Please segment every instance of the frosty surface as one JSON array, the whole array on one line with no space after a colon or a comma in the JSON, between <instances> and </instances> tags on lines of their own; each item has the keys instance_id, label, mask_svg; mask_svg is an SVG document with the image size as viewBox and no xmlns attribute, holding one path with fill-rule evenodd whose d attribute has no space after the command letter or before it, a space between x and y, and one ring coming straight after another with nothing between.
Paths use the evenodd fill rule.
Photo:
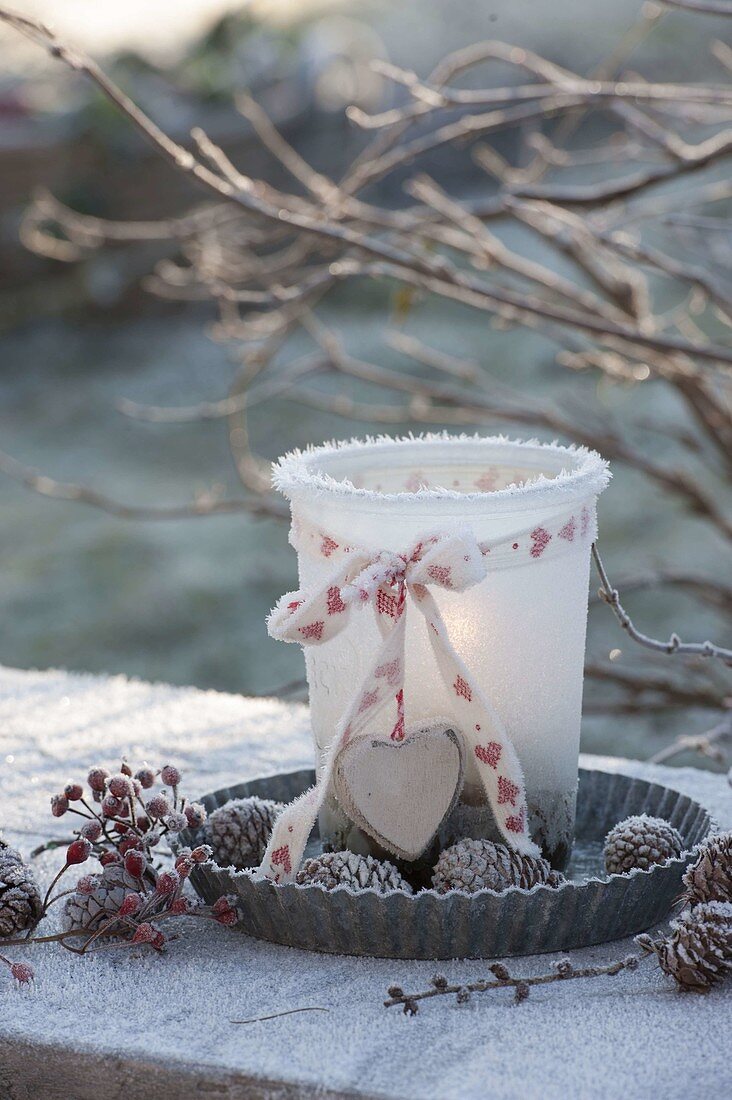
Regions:
<instances>
[{"instance_id":1,"label":"frosty surface","mask_svg":"<svg viewBox=\"0 0 732 1100\"><path fill-rule=\"evenodd\" d=\"M596 534L595 501L610 477L605 462L593 452L561 446L511 442L502 438L428 436L415 439L356 442L286 456L275 469L275 484L290 499L301 588L323 584L332 571L335 548L346 546L406 553L427 534L469 530L486 549L487 578L464 592L433 590L452 643L499 713L523 765L532 835L555 865L564 865L571 850L576 789L591 542ZM306 650L312 729L321 760L341 717L379 650L380 634L373 615L367 608L354 615L346 630L330 642ZM405 702L407 726L455 717L452 695L438 673L421 616L414 611L407 619ZM334 846L374 852L374 846L330 800L320 819L324 840ZM482 800L473 761L468 760L462 801L469 806Z\"/></svg>"}]
</instances>

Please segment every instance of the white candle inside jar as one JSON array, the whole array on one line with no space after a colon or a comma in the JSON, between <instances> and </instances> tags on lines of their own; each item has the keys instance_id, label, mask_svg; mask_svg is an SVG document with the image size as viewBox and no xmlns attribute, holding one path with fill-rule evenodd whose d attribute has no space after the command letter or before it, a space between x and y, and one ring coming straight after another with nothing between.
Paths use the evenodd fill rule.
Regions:
<instances>
[{"instance_id":1,"label":"white candle inside jar","mask_svg":"<svg viewBox=\"0 0 732 1100\"><path fill-rule=\"evenodd\" d=\"M328 446L286 456L275 468L275 485L290 499L301 589L317 588L332 574L334 557L345 548L406 553L425 534L470 531L484 550L486 578L462 592L432 588L452 644L502 721L523 767L531 835L556 865L563 865L571 847L576 792L591 543L596 535L596 500L609 478L607 464L594 451L492 438L440 436ZM305 649L313 734L319 756L323 757L354 694L374 662L382 639L374 617L365 609L355 614L337 638ZM460 721L452 692L439 673L422 615L407 616L405 656L404 703L408 725L442 719ZM320 817L324 841L368 850L373 846L353 829L331 797ZM483 796L474 761L468 758L463 800L477 803ZM375 716L374 731L380 733L384 719Z\"/></svg>"}]
</instances>

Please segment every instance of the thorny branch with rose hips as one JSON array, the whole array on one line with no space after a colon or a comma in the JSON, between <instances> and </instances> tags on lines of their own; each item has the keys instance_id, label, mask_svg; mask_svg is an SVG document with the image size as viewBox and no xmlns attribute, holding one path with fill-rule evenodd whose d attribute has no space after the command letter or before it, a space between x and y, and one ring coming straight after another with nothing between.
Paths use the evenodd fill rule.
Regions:
<instances>
[{"instance_id":1,"label":"thorny branch with rose hips","mask_svg":"<svg viewBox=\"0 0 732 1100\"><path fill-rule=\"evenodd\" d=\"M59 482L0 452L0 470L45 496L77 501L129 518L163 519L245 512L284 518L286 510L270 493L269 463L253 449L251 427L275 398L356 421L408 428L522 426L598 449L618 466L634 471L701 523L702 536L728 547L732 539L728 498L732 468L732 293L726 211L732 186L719 172L732 151L732 52L723 41L709 39L709 59L720 78L698 83L658 82L634 72L638 47L677 17L669 7L648 1L602 62L589 74L576 73L515 43L481 41L449 55L425 78L379 61L373 66L403 97L401 104L375 115L351 106L347 117L364 135L363 148L336 179L317 171L292 147L250 95L238 95L235 104L270 158L293 180L291 189L250 177L199 127L184 146L165 133L89 58L34 19L0 6L0 19L93 83L164 160L202 192L204 201L185 215L125 223L77 213L44 191L31 204L20 231L29 249L63 262L75 262L104 247L162 241L170 250L146 283L151 292L167 299L209 302L217 315L212 337L233 348L239 364L228 391L200 404L175 409L120 401L122 415L159 424L216 420L223 424L243 493L228 499L216 487L177 507L129 506L87 486ZM586 673L599 692L588 709L621 715L690 709L713 717L663 751L665 759L690 749L724 765L732 742L728 653L720 645L655 641L634 628L602 569L600 596L644 652L642 666L590 661ZM485 315L494 328L534 330L553 347L560 371L592 372L603 386L652 387L659 403L680 410L677 422L626 405L622 418L592 398L544 402L494 379L488 365L448 354L399 329L421 300L455 302ZM321 304L340 284L369 280L384 286L392 315L383 340L401 359L388 367L353 354L341 334L325 324ZM732 590L716 575L660 568L630 586L683 595L723 615L732 608ZM485 174L479 200L449 193L420 170L420 158L442 149ZM416 164L400 185L410 198L406 206L382 205L379 183L396 180ZM539 263L520 249L539 239L559 263ZM725 4L675 0L697 14L728 11ZM516 136L512 163L493 144L497 134ZM487 76L482 88L459 86L482 69ZM518 84L493 76L500 66L518 76ZM603 126L601 141L588 137L587 122ZM324 374L337 382L337 393L317 386ZM290 350L305 337L307 349Z\"/></svg>"},{"instance_id":2,"label":"thorny branch with rose hips","mask_svg":"<svg viewBox=\"0 0 732 1100\"><path fill-rule=\"evenodd\" d=\"M92 895L100 883L93 871L82 875L70 889L60 889L69 871L96 859L102 870L117 864L130 885L119 903L99 915L92 928L75 927L45 935L32 935L0 940L1 950L54 942L79 956L104 946L147 946L157 952L163 952L170 938L160 926L172 917L191 917L207 919L230 928L240 920L234 897L223 896L211 907L184 895L185 884L194 867L210 858L210 847L181 848L170 867L158 855L160 844L187 829L199 829L205 822L207 812L201 804L187 801L180 793L181 773L170 763L158 771L146 765L134 773L124 759L118 773L113 775L102 766L91 767L87 777L88 794L81 783L72 781L50 799L52 816L80 819L71 837L64 841L52 840L34 851L33 856L66 845L65 861L45 892L38 924L56 904L72 895ZM13 961L0 953L0 964L4 964L21 985L31 982L35 974L29 964Z\"/></svg>"}]
</instances>

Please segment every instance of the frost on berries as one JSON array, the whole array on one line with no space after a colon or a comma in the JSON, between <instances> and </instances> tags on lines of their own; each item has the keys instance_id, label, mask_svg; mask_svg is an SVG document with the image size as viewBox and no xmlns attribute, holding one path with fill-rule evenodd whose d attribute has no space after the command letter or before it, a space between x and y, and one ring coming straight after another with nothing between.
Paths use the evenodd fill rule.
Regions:
<instances>
[{"instance_id":1,"label":"frost on berries","mask_svg":"<svg viewBox=\"0 0 732 1100\"><path fill-rule=\"evenodd\" d=\"M84 895L90 895L97 889L100 880L98 876L90 875L84 875L79 878L75 888L77 893Z\"/></svg>"},{"instance_id":2,"label":"frost on berries","mask_svg":"<svg viewBox=\"0 0 732 1100\"><path fill-rule=\"evenodd\" d=\"M64 795L54 795L51 799L51 811L54 817L58 817L63 816L67 811L69 807L69 803L67 797Z\"/></svg>"},{"instance_id":3,"label":"frost on berries","mask_svg":"<svg viewBox=\"0 0 732 1100\"><path fill-rule=\"evenodd\" d=\"M143 789L149 789L155 784L155 773L150 767L143 767L135 773L135 778Z\"/></svg>"},{"instance_id":4,"label":"frost on berries","mask_svg":"<svg viewBox=\"0 0 732 1100\"><path fill-rule=\"evenodd\" d=\"M188 827L193 828L198 828L203 825L207 817L207 812L201 803L188 803L185 807L184 812Z\"/></svg>"},{"instance_id":5,"label":"frost on berries","mask_svg":"<svg viewBox=\"0 0 732 1100\"><path fill-rule=\"evenodd\" d=\"M110 778L107 785L110 794L119 799L125 799L134 796L134 789L131 780L125 775L121 773Z\"/></svg>"},{"instance_id":6,"label":"frost on berries","mask_svg":"<svg viewBox=\"0 0 732 1100\"><path fill-rule=\"evenodd\" d=\"M152 797L146 804L146 809L149 816L154 819L162 819L172 813L172 807L167 797L161 793Z\"/></svg>"},{"instance_id":7,"label":"frost on berries","mask_svg":"<svg viewBox=\"0 0 732 1100\"><path fill-rule=\"evenodd\" d=\"M131 893L126 895L118 911L119 915L122 917L132 916L139 911L143 903L143 898L138 893Z\"/></svg>"},{"instance_id":8,"label":"frost on berries","mask_svg":"<svg viewBox=\"0 0 732 1100\"><path fill-rule=\"evenodd\" d=\"M104 815L108 817L114 817L122 813L124 806L122 801L113 795L109 794L104 797L101 804Z\"/></svg>"},{"instance_id":9,"label":"frost on berries","mask_svg":"<svg viewBox=\"0 0 732 1100\"><path fill-rule=\"evenodd\" d=\"M212 908L212 913L216 921L221 924L227 926L233 926L239 921L239 915L234 903L235 899L230 896L221 896L215 903Z\"/></svg>"},{"instance_id":10,"label":"frost on berries","mask_svg":"<svg viewBox=\"0 0 732 1100\"><path fill-rule=\"evenodd\" d=\"M21 984L29 984L33 979L35 975L33 969L29 964L22 963L13 963L10 968L13 978Z\"/></svg>"},{"instance_id":11,"label":"frost on berries","mask_svg":"<svg viewBox=\"0 0 732 1100\"><path fill-rule=\"evenodd\" d=\"M68 801L79 801L83 796L83 788L79 783L69 782L64 789L64 795Z\"/></svg>"},{"instance_id":12,"label":"frost on berries","mask_svg":"<svg viewBox=\"0 0 732 1100\"><path fill-rule=\"evenodd\" d=\"M170 814L164 819L164 823L170 832L180 832L188 827L188 822L186 816L182 813L175 812Z\"/></svg>"},{"instance_id":13,"label":"frost on berries","mask_svg":"<svg viewBox=\"0 0 732 1100\"><path fill-rule=\"evenodd\" d=\"M124 854L124 867L128 874L134 878L141 878L145 871L147 863L146 857L143 852L136 849L131 849Z\"/></svg>"},{"instance_id":14,"label":"frost on berries","mask_svg":"<svg viewBox=\"0 0 732 1100\"><path fill-rule=\"evenodd\" d=\"M80 835L93 843L100 839L102 832L102 825L96 820L91 820L83 825L80 830Z\"/></svg>"},{"instance_id":15,"label":"frost on berries","mask_svg":"<svg viewBox=\"0 0 732 1100\"><path fill-rule=\"evenodd\" d=\"M159 874L156 885L156 889L157 893L164 896L174 893L178 888L180 881L179 877L176 871L164 871Z\"/></svg>"},{"instance_id":16,"label":"frost on berries","mask_svg":"<svg viewBox=\"0 0 732 1100\"><path fill-rule=\"evenodd\" d=\"M132 942L136 944L149 944L157 950L161 950L165 942L165 938L162 932L150 923L146 922L139 925L134 934Z\"/></svg>"},{"instance_id":17,"label":"frost on berries","mask_svg":"<svg viewBox=\"0 0 732 1100\"><path fill-rule=\"evenodd\" d=\"M161 771L161 779L163 783L174 788L176 788L181 783L181 774L177 768L168 764L163 767Z\"/></svg>"},{"instance_id":18,"label":"frost on berries","mask_svg":"<svg viewBox=\"0 0 732 1100\"><path fill-rule=\"evenodd\" d=\"M96 793L103 793L105 789L105 783L110 774L105 768L95 767L88 772L87 780L89 787Z\"/></svg>"},{"instance_id":19,"label":"frost on berries","mask_svg":"<svg viewBox=\"0 0 732 1100\"><path fill-rule=\"evenodd\" d=\"M83 863L88 859L91 852L91 844L85 837L80 837L68 846L66 856L66 861L67 865L73 865Z\"/></svg>"}]
</instances>

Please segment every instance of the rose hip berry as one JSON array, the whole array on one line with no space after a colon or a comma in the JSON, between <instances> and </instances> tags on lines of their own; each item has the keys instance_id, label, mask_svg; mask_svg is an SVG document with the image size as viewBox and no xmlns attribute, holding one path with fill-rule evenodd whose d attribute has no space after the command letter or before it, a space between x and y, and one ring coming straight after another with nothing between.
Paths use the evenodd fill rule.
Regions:
<instances>
[{"instance_id":1,"label":"rose hip berry","mask_svg":"<svg viewBox=\"0 0 732 1100\"><path fill-rule=\"evenodd\" d=\"M144 873L147 863L144 853L137 850L128 850L124 856L124 867L128 874L134 878L140 878Z\"/></svg>"},{"instance_id":2,"label":"rose hip berry","mask_svg":"<svg viewBox=\"0 0 732 1100\"><path fill-rule=\"evenodd\" d=\"M156 892L162 895L168 895L174 893L178 887L180 881L177 872L173 871L164 871L159 876L156 885Z\"/></svg>"},{"instance_id":3,"label":"rose hip berry","mask_svg":"<svg viewBox=\"0 0 732 1100\"><path fill-rule=\"evenodd\" d=\"M123 774L119 774L110 778L107 785L110 794L120 799L125 799L131 797L134 793L132 784L129 778Z\"/></svg>"},{"instance_id":4,"label":"rose hip berry","mask_svg":"<svg viewBox=\"0 0 732 1100\"><path fill-rule=\"evenodd\" d=\"M105 789L105 783L110 774L107 769L99 767L94 767L89 771L87 779L89 786L94 792L103 793Z\"/></svg>"},{"instance_id":5,"label":"rose hip berry","mask_svg":"<svg viewBox=\"0 0 732 1100\"><path fill-rule=\"evenodd\" d=\"M137 771L135 778L139 782L141 787L145 789L149 789L155 784L155 772L150 767L144 767Z\"/></svg>"},{"instance_id":6,"label":"rose hip berry","mask_svg":"<svg viewBox=\"0 0 732 1100\"><path fill-rule=\"evenodd\" d=\"M102 826L98 821L93 820L84 824L80 830L80 834L92 843L97 841L102 836Z\"/></svg>"},{"instance_id":7,"label":"rose hip berry","mask_svg":"<svg viewBox=\"0 0 732 1100\"><path fill-rule=\"evenodd\" d=\"M65 795L54 795L51 799L51 811L54 817L58 817L63 816L67 811L69 807L69 802Z\"/></svg>"},{"instance_id":8,"label":"rose hip berry","mask_svg":"<svg viewBox=\"0 0 732 1100\"><path fill-rule=\"evenodd\" d=\"M139 894L135 893L131 893L126 895L118 911L119 915L123 917L127 916L131 916L137 913L142 906L143 900Z\"/></svg>"},{"instance_id":9,"label":"rose hip berry","mask_svg":"<svg viewBox=\"0 0 732 1100\"><path fill-rule=\"evenodd\" d=\"M12 976L21 984L28 984L34 979L34 972L32 967L25 963L13 963L10 968Z\"/></svg>"},{"instance_id":10,"label":"rose hip berry","mask_svg":"<svg viewBox=\"0 0 732 1100\"><path fill-rule=\"evenodd\" d=\"M83 788L79 783L69 782L64 789L64 796L70 801L79 801L83 796Z\"/></svg>"},{"instance_id":11,"label":"rose hip berry","mask_svg":"<svg viewBox=\"0 0 732 1100\"><path fill-rule=\"evenodd\" d=\"M66 861L67 865L73 865L85 862L88 858L91 852L91 844L85 837L79 837L68 846L66 856Z\"/></svg>"},{"instance_id":12,"label":"rose hip berry","mask_svg":"<svg viewBox=\"0 0 732 1100\"><path fill-rule=\"evenodd\" d=\"M185 806L184 812L189 828L198 828L203 825L208 814L202 804L196 803L190 803Z\"/></svg>"},{"instance_id":13,"label":"rose hip berry","mask_svg":"<svg viewBox=\"0 0 732 1100\"><path fill-rule=\"evenodd\" d=\"M172 812L172 807L166 796L159 794L150 799L146 805L147 814L152 818L157 819L165 817Z\"/></svg>"},{"instance_id":14,"label":"rose hip berry","mask_svg":"<svg viewBox=\"0 0 732 1100\"><path fill-rule=\"evenodd\" d=\"M161 779L163 783L174 788L180 784L181 780L181 773L175 766L167 764L161 769Z\"/></svg>"}]
</instances>

